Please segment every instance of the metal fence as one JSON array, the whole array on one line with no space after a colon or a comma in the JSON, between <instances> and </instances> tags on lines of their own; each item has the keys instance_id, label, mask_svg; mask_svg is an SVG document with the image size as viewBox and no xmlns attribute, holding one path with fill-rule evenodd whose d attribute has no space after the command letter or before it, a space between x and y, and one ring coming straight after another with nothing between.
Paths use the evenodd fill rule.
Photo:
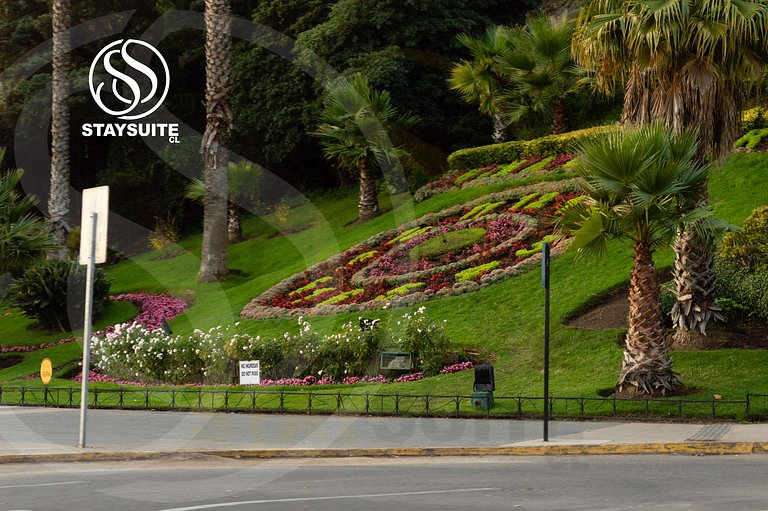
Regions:
<instances>
[{"instance_id":1,"label":"metal fence","mask_svg":"<svg viewBox=\"0 0 768 511\"><path fill-rule=\"evenodd\" d=\"M251 390L208 388L92 388L89 393L89 406L93 408L159 410L321 414L381 415L434 417L540 417L546 400L540 396L494 396L494 405L489 409L478 407L470 395L428 395L343 392L339 391ZM768 420L768 394L747 394L743 400L662 398L641 400L597 397L565 397L551 396L547 402L551 417L563 419L587 419L611 417L658 419L692 419ZM0 405L70 407L80 407L81 393L79 387L48 388L37 386L0 386Z\"/></svg>"}]
</instances>

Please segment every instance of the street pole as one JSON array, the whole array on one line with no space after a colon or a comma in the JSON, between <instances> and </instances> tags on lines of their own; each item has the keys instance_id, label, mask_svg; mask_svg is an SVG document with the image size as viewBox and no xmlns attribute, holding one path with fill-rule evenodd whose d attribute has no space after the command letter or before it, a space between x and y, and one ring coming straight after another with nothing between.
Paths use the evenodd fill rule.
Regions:
<instances>
[{"instance_id":1,"label":"street pole","mask_svg":"<svg viewBox=\"0 0 768 511\"><path fill-rule=\"evenodd\" d=\"M549 442L549 376L550 324L550 243L545 241L542 245L542 286L545 291L545 310L544 333L544 400L543 423L543 442Z\"/></svg>"},{"instance_id":2,"label":"street pole","mask_svg":"<svg viewBox=\"0 0 768 511\"><path fill-rule=\"evenodd\" d=\"M91 216L92 226L92 233L90 251L90 255L87 263L86 278L86 294L85 299L83 353L80 413L80 426L79 447L86 448L86 431L88 399L89 370L90 362L90 344L92 332L92 311L94 284L94 275L95 269L98 213L94 212Z\"/></svg>"}]
</instances>

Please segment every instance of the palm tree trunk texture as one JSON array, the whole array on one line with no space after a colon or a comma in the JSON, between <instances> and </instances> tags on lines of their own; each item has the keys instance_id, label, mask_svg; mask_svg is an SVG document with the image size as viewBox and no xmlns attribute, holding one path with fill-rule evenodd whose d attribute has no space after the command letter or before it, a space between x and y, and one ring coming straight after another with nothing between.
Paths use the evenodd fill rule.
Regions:
<instances>
[{"instance_id":1,"label":"palm tree trunk texture","mask_svg":"<svg viewBox=\"0 0 768 511\"><path fill-rule=\"evenodd\" d=\"M70 0L55 0L52 5L52 22L53 38L52 61L52 81L51 162L50 191L48 203L49 221L52 227L58 243L64 246L67 240L68 230L67 218L70 207L69 185L70 167L69 144L70 119L68 101L70 91L69 76L71 65L71 39L68 32L71 22L71 9ZM50 252L49 257L67 259L66 248Z\"/></svg>"},{"instance_id":2,"label":"palm tree trunk texture","mask_svg":"<svg viewBox=\"0 0 768 511\"><path fill-rule=\"evenodd\" d=\"M506 141L506 125L503 120L501 115L499 112L495 112L492 117L493 125L493 130L492 139L494 144L502 143Z\"/></svg>"},{"instance_id":3,"label":"palm tree trunk texture","mask_svg":"<svg viewBox=\"0 0 768 511\"><path fill-rule=\"evenodd\" d=\"M206 0L204 15L206 31L205 53L206 57L206 129L201 146L204 163L204 176L205 188L203 234L201 264L198 277L200 281L207 282L225 279L227 274L227 248L228 228L227 224L228 184L228 151L225 147L229 140L232 127L232 114L229 104L231 69L231 8L229 0Z\"/></svg>"},{"instance_id":4,"label":"palm tree trunk texture","mask_svg":"<svg viewBox=\"0 0 768 511\"><path fill-rule=\"evenodd\" d=\"M676 287L677 300L671 312L673 323L676 329L674 337L674 347L681 349L694 349L707 347L711 342L706 336L706 329L710 321L725 319L715 301L716 276L714 270L714 245L712 240L704 239L691 228L679 229L675 242L675 259L673 275ZM706 182L699 191L698 206L706 205L708 198ZM703 154L699 157L704 158Z\"/></svg>"},{"instance_id":5,"label":"palm tree trunk texture","mask_svg":"<svg viewBox=\"0 0 768 511\"><path fill-rule=\"evenodd\" d=\"M230 201L228 204L228 239L229 243L237 243L243 240L242 223L241 225L240 213L236 204Z\"/></svg>"},{"instance_id":6,"label":"palm tree trunk texture","mask_svg":"<svg viewBox=\"0 0 768 511\"><path fill-rule=\"evenodd\" d=\"M373 170L368 167L365 163L361 163L358 167L360 184L358 209L359 211L359 220L364 222L373 218L378 215L379 209L377 192L374 174Z\"/></svg>"},{"instance_id":7,"label":"palm tree trunk texture","mask_svg":"<svg viewBox=\"0 0 768 511\"><path fill-rule=\"evenodd\" d=\"M625 348L621 373L617 385L618 395L635 396L666 394L675 391L681 384L673 371L669 350L663 334L663 326L660 305L660 292L653 260L653 250L648 246L639 242L635 247L634 263L630 282L629 297L630 310L629 315L629 328L625 341Z\"/></svg>"},{"instance_id":8,"label":"palm tree trunk texture","mask_svg":"<svg viewBox=\"0 0 768 511\"><path fill-rule=\"evenodd\" d=\"M712 341L706 337L706 329L710 321L725 319L715 301L716 277L714 271L714 260L712 250L708 249L709 243L701 238L689 229L684 229L679 232L675 242L675 261L673 274L676 287L677 300L672 309L672 319L676 330L674 336L674 346L678 349L697 349L706 348Z\"/></svg>"},{"instance_id":9,"label":"palm tree trunk texture","mask_svg":"<svg viewBox=\"0 0 768 511\"><path fill-rule=\"evenodd\" d=\"M568 112L566 102L558 98L553 105L552 118L552 126L551 126L553 134L562 134L569 131Z\"/></svg>"}]
</instances>

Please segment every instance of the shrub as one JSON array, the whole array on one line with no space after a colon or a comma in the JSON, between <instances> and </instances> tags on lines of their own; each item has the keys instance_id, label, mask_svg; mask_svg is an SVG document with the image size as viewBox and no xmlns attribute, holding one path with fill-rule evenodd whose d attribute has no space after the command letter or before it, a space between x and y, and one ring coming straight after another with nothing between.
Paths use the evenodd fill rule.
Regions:
<instances>
[{"instance_id":1,"label":"shrub","mask_svg":"<svg viewBox=\"0 0 768 511\"><path fill-rule=\"evenodd\" d=\"M576 152L584 141L603 138L608 134L620 130L618 126L610 125L584 129L558 135L551 135L528 141L513 141L499 144L463 149L457 151L448 156L448 164L450 169L457 169L483 167L494 163L501 164L513 162L524 157L536 155L544 157Z\"/></svg>"},{"instance_id":2,"label":"shrub","mask_svg":"<svg viewBox=\"0 0 768 511\"><path fill-rule=\"evenodd\" d=\"M158 216L155 220L155 224L153 230L148 237L148 243L149 247L158 252L161 257L166 257L170 255L172 246L179 241L179 234L177 225L175 219L170 216L163 218Z\"/></svg>"},{"instance_id":3,"label":"shrub","mask_svg":"<svg viewBox=\"0 0 768 511\"><path fill-rule=\"evenodd\" d=\"M751 130L746 133L735 142L735 147L743 147L749 150L756 148L768 135L768 128L762 128L758 129Z\"/></svg>"},{"instance_id":4,"label":"shrub","mask_svg":"<svg viewBox=\"0 0 768 511\"><path fill-rule=\"evenodd\" d=\"M727 233L721 242L720 254L723 260L740 265L748 271L768 271L768 206L762 206L755 209L745 221L741 230Z\"/></svg>"},{"instance_id":5,"label":"shrub","mask_svg":"<svg viewBox=\"0 0 768 511\"><path fill-rule=\"evenodd\" d=\"M744 111L743 110L741 119L743 132L749 131L765 127L767 123L768 113L763 107L758 106Z\"/></svg>"},{"instance_id":6,"label":"shrub","mask_svg":"<svg viewBox=\"0 0 768 511\"><path fill-rule=\"evenodd\" d=\"M205 332L198 329L189 335L170 335L161 329L149 330L142 325L135 323L116 326L114 330L101 337L94 337L92 348L95 365L114 378L147 382L180 384L205 382L218 383L225 382L235 367L226 347L234 338L239 345L248 345L250 340L244 334L236 335L231 327L215 327Z\"/></svg>"},{"instance_id":7,"label":"shrub","mask_svg":"<svg viewBox=\"0 0 768 511\"><path fill-rule=\"evenodd\" d=\"M756 316L768 319L768 272L750 272L737 263L725 260L719 257L716 262L717 287L716 291L717 297L730 299L740 304L748 304L750 315Z\"/></svg>"},{"instance_id":8,"label":"shrub","mask_svg":"<svg viewBox=\"0 0 768 511\"><path fill-rule=\"evenodd\" d=\"M25 316L36 320L39 326L48 329L60 329L67 332L83 325L86 268L75 263L58 260L51 260L38 263L26 270L20 278L14 281L11 293L12 305L21 309ZM93 317L98 318L103 316L108 300L110 285L103 270L97 267L94 280Z\"/></svg>"},{"instance_id":9,"label":"shrub","mask_svg":"<svg viewBox=\"0 0 768 511\"><path fill-rule=\"evenodd\" d=\"M435 322L426 315L426 308L422 306L412 314L407 313L402 316L405 324L405 329L399 344L399 348L407 352L411 352L417 368L427 375L434 375L441 369L443 358L448 354L451 342L442 325Z\"/></svg>"}]
</instances>

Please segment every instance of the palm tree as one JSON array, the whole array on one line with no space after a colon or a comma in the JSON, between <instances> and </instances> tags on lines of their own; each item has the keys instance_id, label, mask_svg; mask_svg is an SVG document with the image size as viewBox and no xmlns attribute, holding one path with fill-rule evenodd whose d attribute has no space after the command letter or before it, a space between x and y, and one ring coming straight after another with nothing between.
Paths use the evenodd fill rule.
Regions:
<instances>
[{"instance_id":1,"label":"palm tree","mask_svg":"<svg viewBox=\"0 0 768 511\"><path fill-rule=\"evenodd\" d=\"M18 191L19 182L23 173L21 170L11 170L0 176L0 274L7 272L18 277L30 263L47 255L49 251L62 248L46 222L31 213L38 201L34 197L21 195ZM2 161L6 150L0 147L0 161Z\"/></svg>"},{"instance_id":2,"label":"palm tree","mask_svg":"<svg viewBox=\"0 0 768 511\"><path fill-rule=\"evenodd\" d=\"M262 169L250 162L243 160L236 163L230 162L228 166L228 243L237 243L244 240L240 216L240 206L256 203L256 196L261 183ZM205 190L205 183L199 179L194 179L188 185L186 191L186 197L204 204Z\"/></svg>"},{"instance_id":3,"label":"palm tree","mask_svg":"<svg viewBox=\"0 0 768 511\"><path fill-rule=\"evenodd\" d=\"M500 143L506 141L506 129L509 123L503 116L505 96L504 91L507 78L499 69L497 58L507 49L509 42L509 28L504 26L493 26L487 28L483 36L475 38L467 34L458 35L458 40L472 53L472 60L463 60L453 66L448 82L451 89L458 91L464 101L470 104L477 104L481 114L490 116L493 121L493 132L492 137L493 143Z\"/></svg>"},{"instance_id":4,"label":"palm tree","mask_svg":"<svg viewBox=\"0 0 768 511\"><path fill-rule=\"evenodd\" d=\"M397 158L406 154L404 150L391 144L389 134L393 128L407 128L417 122L417 118L408 114L398 115L397 110L391 100L389 92L372 89L366 79L358 73L347 79L343 78L332 86L326 99L322 116L322 122L312 134L320 139L325 155L338 163L341 168L355 173L359 179L360 187L358 208L360 221L366 221L376 216L379 210L375 178L375 167L389 166L395 162Z\"/></svg>"},{"instance_id":5,"label":"palm tree","mask_svg":"<svg viewBox=\"0 0 768 511\"><path fill-rule=\"evenodd\" d=\"M672 363L664 336L660 302L660 291L653 259L654 250L672 243L678 225L707 224L710 213L704 208L696 208L683 215L678 205L694 196L709 171L709 166L699 163L695 158L698 147L695 134L688 132L672 135L657 124L639 129L614 134L604 142L586 142L578 161L587 200L566 210L561 224L574 238L571 248L586 254L604 255L609 239L627 239L633 244L634 256L629 292L629 329L626 335L622 368L617 384L617 394L629 396L666 394L679 389L680 381L672 370Z\"/></svg>"},{"instance_id":6,"label":"palm tree","mask_svg":"<svg viewBox=\"0 0 768 511\"><path fill-rule=\"evenodd\" d=\"M508 37L509 43L507 47L497 58L499 71L507 76L511 94L504 100L509 104L506 118L511 122L516 122L532 112L541 112L551 118L553 134L568 132L568 122L567 99L578 90L580 71L571 58L571 43L573 28L566 17L554 18L544 15L538 14L528 18L525 26L513 28Z\"/></svg>"},{"instance_id":7,"label":"palm tree","mask_svg":"<svg viewBox=\"0 0 768 511\"><path fill-rule=\"evenodd\" d=\"M205 0L204 16L206 35L205 49L206 65L206 127L201 146L204 164L205 197L201 264L198 276L200 281L207 282L226 279L227 274L227 217L228 179L227 175L229 158L227 147L232 127L232 114L229 103L232 68L231 59L231 8L229 0Z\"/></svg>"},{"instance_id":8,"label":"palm tree","mask_svg":"<svg viewBox=\"0 0 768 511\"><path fill-rule=\"evenodd\" d=\"M68 103L70 89L69 78L71 67L71 39L68 32L71 22L71 9L70 0L53 0L52 5L52 29L53 33L52 52L52 84L51 159L50 192L48 202L49 221L57 238L59 247L64 247L68 233L68 225L67 218L70 206L69 185L70 168L69 141L70 118ZM51 257L66 259L68 254L64 248L50 252Z\"/></svg>"},{"instance_id":9,"label":"palm tree","mask_svg":"<svg viewBox=\"0 0 768 511\"><path fill-rule=\"evenodd\" d=\"M677 0L662 2L651 0L593 0L581 10L574 36L574 54L578 62L593 72L595 85L598 91L611 95L622 85L626 85L623 118L626 122L643 124L658 120L678 132L691 128L697 129L700 137L699 160L714 156L722 160L730 153L738 130L742 100L761 80L763 68L768 59L768 5L762 0ZM716 315L711 243L686 229L681 229L676 242L675 277L678 301L673 310L678 345L700 341L709 320ZM707 204L706 184L702 184L697 204Z\"/></svg>"}]
</instances>

